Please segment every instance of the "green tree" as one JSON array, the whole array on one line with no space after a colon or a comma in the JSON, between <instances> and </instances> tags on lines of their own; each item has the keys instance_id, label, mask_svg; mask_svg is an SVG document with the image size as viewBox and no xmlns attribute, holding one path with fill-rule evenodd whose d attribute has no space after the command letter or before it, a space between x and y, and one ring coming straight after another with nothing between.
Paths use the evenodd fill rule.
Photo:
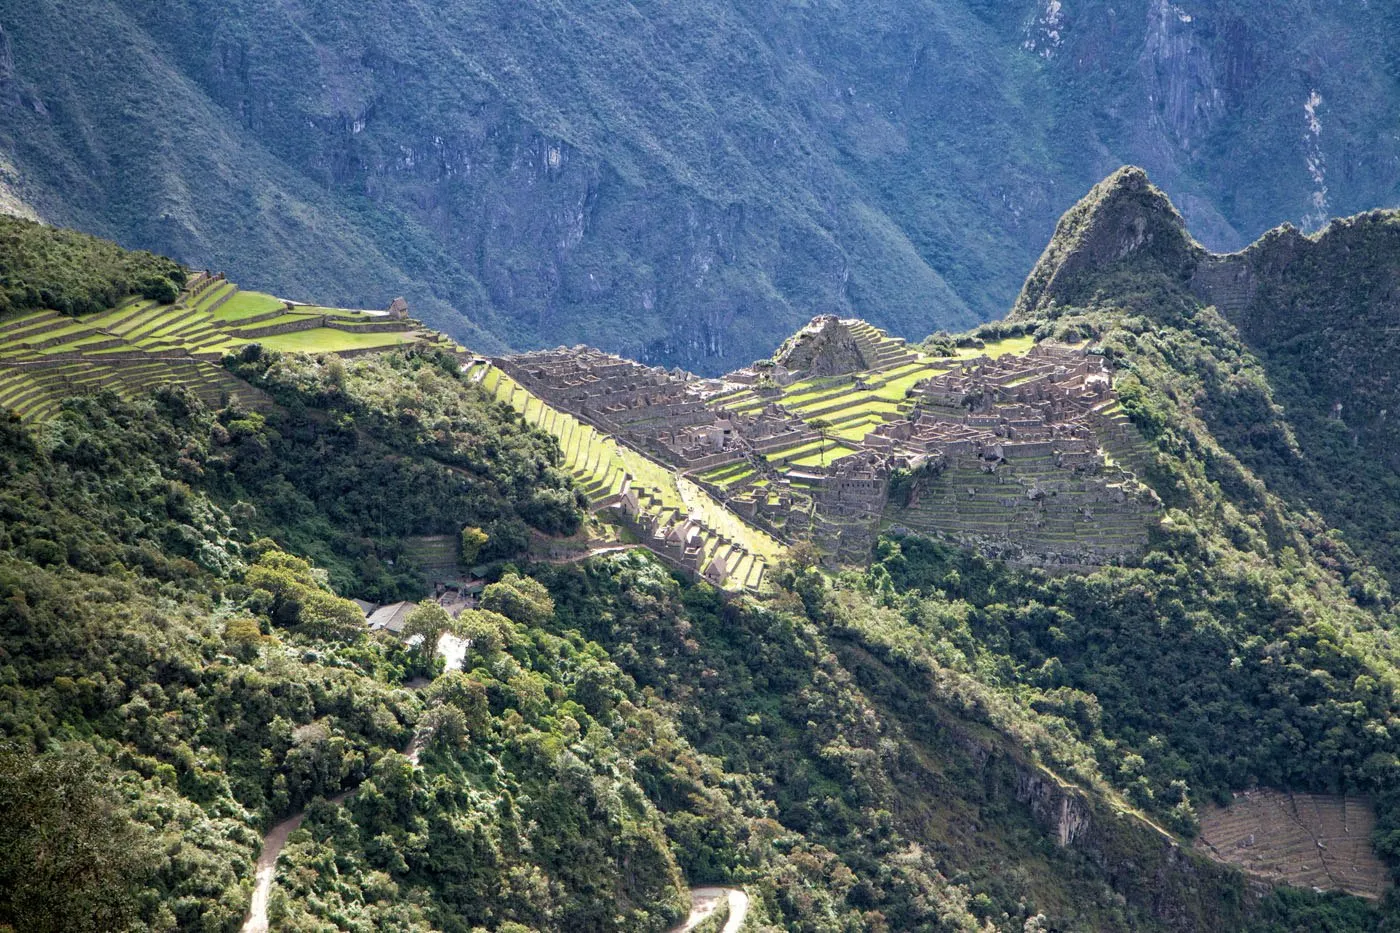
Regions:
<instances>
[{"instance_id":1,"label":"green tree","mask_svg":"<svg viewBox=\"0 0 1400 933\"><path fill-rule=\"evenodd\" d=\"M452 627L452 618L442 606L432 600L423 600L412 610L405 621L403 635L406 640L420 639L413 649L422 659L431 659L442 635Z\"/></svg>"},{"instance_id":2,"label":"green tree","mask_svg":"<svg viewBox=\"0 0 1400 933\"><path fill-rule=\"evenodd\" d=\"M148 828L133 821L113 786L112 778L90 747L77 743L36 756L12 745L0 750L0 875L0 926L36 932L107 931L123 928L136 911L135 894L149 880L158 857L151 842Z\"/></svg>"},{"instance_id":3,"label":"green tree","mask_svg":"<svg viewBox=\"0 0 1400 933\"><path fill-rule=\"evenodd\" d=\"M489 537L481 528L474 526L466 526L460 531L460 560L463 565L469 567L475 563L483 547L488 542Z\"/></svg>"},{"instance_id":4,"label":"green tree","mask_svg":"<svg viewBox=\"0 0 1400 933\"><path fill-rule=\"evenodd\" d=\"M544 625L553 615L555 607L547 589L534 578L513 573L506 573L498 582L485 586L480 601L481 608L500 613L515 622L529 626Z\"/></svg>"},{"instance_id":5,"label":"green tree","mask_svg":"<svg viewBox=\"0 0 1400 933\"><path fill-rule=\"evenodd\" d=\"M320 590L306 590L302 599L297 621L302 630L316 637L332 640L352 641L366 631L364 614L355 603Z\"/></svg>"},{"instance_id":6,"label":"green tree","mask_svg":"<svg viewBox=\"0 0 1400 933\"><path fill-rule=\"evenodd\" d=\"M831 428L831 422L824 418L814 418L807 422L807 426L818 433L821 446L819 452L820 462L823 467L825 466L826 446L830 436Z\"/></svg>"}]
</instances>

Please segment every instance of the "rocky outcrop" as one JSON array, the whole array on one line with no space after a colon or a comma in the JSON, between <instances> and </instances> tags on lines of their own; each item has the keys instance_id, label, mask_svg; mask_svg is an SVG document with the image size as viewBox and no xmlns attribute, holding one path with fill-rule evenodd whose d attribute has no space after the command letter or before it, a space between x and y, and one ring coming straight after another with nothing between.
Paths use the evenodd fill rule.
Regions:
<instances>
[{"instance_id":1,"label":"rocky outcrop","mask_svg":"<svg viewBox=\"0 0 1400 933\"><path fill-rule=\"evenodd\" d=\"M1240 336L1279 376L1279 384L1294 393L1288 400L1295 409L1317 407L1323 416L1348 427L1356 444L1377 455L1393 469L1400 468L1400 424L1392 415L1400 409L1400 394L1392 377L1400 343L1394 324L1400 317L1400 211L1375 211L1334 222L1321 232L1308 237L1290 225L1271 231L1244 251L1226 256L1210 256L1198 266L1190 287L1202 303L1213 305L1240 331Z\"/></svg>"},{"instance_id":2,"label":"rocky outcrop","mask_svg":"<svg viewBox=\"0 0 1400 933\"><path fill-rule=\"evenodd\" d=\"M807 377L836 376L873 369L873 363L865 359L860 346L850 329L833 314L814 318L807 326L787 341L774 357L775 362L792 373Z\"/></svg>"},{"instance_id":3,"label":"rocky outcrop","mask_svg":"<svg viewBox=\"0 0 1400 933\"><path fill-rule=\"evenodd\" d=\"M1018 801L1028 806L1036 819L1053 837L1061 848L1071 846L1084 835L1091 825L1091 815L1088 802L1082 793L1057 781L1049 773L1023 768L1016 772L1015 796Z\"/></svg>"},{"instance_id":4,"label":"rocky outcrop","mask_svg":"<svg viewBox=\"0 0 1400 933\"><path fill-rule=\"evenodd\" d=\"M967 767L980 778L982 798L993 808L1015 801L1059 851L1059 857L1087 862L1106 880L1116 900L1144 911L1167 930L1192 931L1241 928L1253 893L1236 872L1187 849L1169 833L1095 791L1071 783L984 733L950 717L940 721L939 742L945 739L966 758ZM893 675L888 667L868 667L861 671L862 677Z\"/></svg>"}]
</instances>

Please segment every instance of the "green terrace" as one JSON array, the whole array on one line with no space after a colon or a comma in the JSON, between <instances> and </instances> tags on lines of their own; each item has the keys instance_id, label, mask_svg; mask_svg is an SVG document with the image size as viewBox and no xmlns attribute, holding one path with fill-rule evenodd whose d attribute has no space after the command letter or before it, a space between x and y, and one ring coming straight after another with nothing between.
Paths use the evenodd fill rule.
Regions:
<instances>
[{"instance_id":1,"label":"green terrace","mask_svg":"<svg viewBox=\"0 0 1400 933\"><path fill-rule=\"evenodd\" d=\"M808 441L792 447L784 448L766 453L765 457L769 462L781 467L791 466L796 467L827 466L838 459L859 452L859 448L847 445L833 438L824 440Z\"/></svg>"},{"instance_id":2,"label":"green terrace","mask_svg":"<svg viewBox=\"0 0 1400 933\"><path fill-rule=\"evenodd\" d=\"M253 342L272 350L314 353L361 353L426 341L460 353L457 344L409 319L392 320L380 313L293 305L266 294L240 291L234 284L197 273L188 288L172 305L134 297L103 313L73 319L52 310L32 312L0 323L0 406L12 408L28 421L51 416L64 396L111 389L121 394L140 393L166 382L180 381L216 407L234 397L252 405L264 403L260 395L217 365L223 356Z\"/></svg>"},{"instance_id":3,"label":"green terrace","mask_svg":"<svg viewBox=\"0 0 1400 933\"><path fill-rule=\"evenodd\" d=\"M625 492L636 493L640 512L656 521L661 530L689 518L699 522L702 554L701 569L717 558L724 561L730 572L722 587L732 590L761 589L770 566L785 554L785 546L770 535L748 524L708 493L701 485L677 475L673 470L632 449L565 412L554 409L489 362L478 360L465 367L466 376L491 396L515 409L528 423L552 435L560 446L565 464L596 510L618 506ZM661 553L656 542L642 541Z\"/></svg>"},{"instance_id":4,"label":"green terrace","mask_svg":"<svg viewBox=\"0 0 1400 933\"><path fill-rule=\"evenodd\" d=\"M960 360L972 359L983 356L994 359L1002 355L1009 354L1019 356L1024 355L1034 346L1035 340L1034 335L1024 335L987 342L980 348L973 346L958 348L954 358Z\"/></svg>"},{"instance_id":5,"label":"green terrace","mask_svg":"<svg viewBox=\"0 0 1400 933\"><path fill-rule=\"evenodd\" d=\"M55 414L62 398L110 389L126 397L149 391L163 384L177 382L194 392L208 407L219 408L236 401L248 407L264 407L267 403L264 395L215 364L197 359L154 359L148 362L103 363L90 358L54 367L0 366L0 408L14 409L24 420L39 421Z\"/></svg>"}]
</instances>

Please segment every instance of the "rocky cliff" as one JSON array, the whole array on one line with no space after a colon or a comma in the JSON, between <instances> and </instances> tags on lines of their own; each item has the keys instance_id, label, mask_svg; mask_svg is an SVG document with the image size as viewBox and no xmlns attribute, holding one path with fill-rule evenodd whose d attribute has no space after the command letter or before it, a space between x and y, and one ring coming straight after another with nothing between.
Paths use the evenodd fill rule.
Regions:
<instances>
[{"instance_id":1,"label":"rocky cliff","mask_svg":"<svg viewBox=\"0 0 1400 933\"><path fill-rule=\"evenodd\" d=\"M1143 164L1173 197L1204 244L1231 250L1286 218L1315 227L1322 216L1384 204L1400 180L1395 47L1400 15L1388 5L1239 4L1212 10L1155 0L1009 3L873 0L819 9L705 0L674 10L614 6L594 0L554 9L504 2L430 4L273 2L34 0L0 16L0 155L19 175L10 196L47 218L226 270L239 281L294 298L376 306L404 293L425 318L484 351L587 342L642 360L715 373L740 365L820 312L861 318L910 339L1002 315L1062 210L1090 183L1123 162Z\"/></svg>"},{"instance_id":2,"label":"rocky cliff","mask_svg":"<svg viewBox=\"0 0 1400 933\"><path fill-rule=\"evenodd\" d=\"M1128 165L1110 175L1064 215L1043 255L1030 274L1013 309L1013 316L1031 317L1051 311L1056 306L1081 303L1111 275L1127 271L1143 273L1159 272L1174 280L1187 280L1206 253L1187 235L1184 221L1165 194L1150 183L1144 170Z\"/></svg>"},{"instance_id":3,"label":"rocky cliff","mask_svg":"<svg viewBox=\"0 0 1400 933\"><path fill-rule=\"evenodd\" d=\"M1353 543L1400 581L1400 564L1393 557L1400 542L1400 509L1393 492L1400 480L1400 389L1394 377L1394 361L1400 353L1400 212L1379 210L1336 221L1310 235L1289 224L1270 231L1244 250L1227 254L1209 253L1190 237L1180 214L1140 169L1128 167L1114 173L1066 214L1019 297L1012 316L1022 320L1060 316L1073 309L1125 307L1162 321L1181 321L1215 309L1229 334L1267 373L1268 389L1242 379L1203 409L1232 450L1280 491L1307 498L1324 523L1348 530Z\"/></svg>"}]
</instances>

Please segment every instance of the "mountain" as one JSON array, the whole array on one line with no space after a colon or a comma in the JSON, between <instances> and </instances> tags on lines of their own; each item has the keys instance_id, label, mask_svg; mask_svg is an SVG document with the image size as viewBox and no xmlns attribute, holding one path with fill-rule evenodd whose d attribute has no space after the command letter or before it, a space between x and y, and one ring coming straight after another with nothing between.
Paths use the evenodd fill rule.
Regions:
<instances>
[{"instance_id":1,"label":"mountain","mask_svg":"<svg viewBox=\"0 0 1400 933\"><path fill-rule=\"evenodd\" d=\"M73 396L0 419L0 847L0 923L18 930L236 930L250 914L277 929L666 931L685 916L692 891L718 885L741 893L746 928L766 931L1097 930L1380 933L1393 927L1400 848L1400 656L1388 542L1324 497L1326 441L1376 453L1362 483L1389 481L1384 422L1337 422L1330 395L1303 406L1313 328L1335 339L1319 361L1352 367L1355 407L1387 399L1386 358L1364 344L1390 318L1394 214L1364 214L1309 237L1276 231L1245 252L1216 257L1190 238L1173 203L1136 168L1107 177L1065 215L1008 319L911 347L862 322L818 320L710 399L726 417L699 412L683 393L712 382L583 350L484 361L428 334L378 345L276 342L277 338L350 339L325 308L287 334L239 335L245 315L307 316L160 259L31 222L5 221L0 256L10 308L0 320L0 370L65 371L119 349L115 382L70 383ZM778 463L668 468L666 438L722 422L741 432L749 406L780 426ZM905 425L1004 425L1033 435L1045 410L1068 409L1051 452L1013 435L900 463L880 486L867 475ZM685 558L691 548L767 561L742 587ZM241 392L202 393L181 378L195 351ZM797 502L803 483L819 509L778 523L741 507ZM869 489L880 491L872 538L849 547ZM612 379L609 406L591 404L581 365ZM1004 526L1036 548L988 546ZM147 316L112 348L102 331ZM651 513L669 515L661 536L638 532ZM1042 542L1073 562L1043 562ZM642 394L629 420L624 386Z\"/></svg>"},{"instance_id":2,"label":"mountain","mask_svg":"<svg viewBox=\"0 0 1400 933\"><path fill-rule=\"evenodd\" d=\"M1310 236L1289 225L1273 230L1239 253L1212 254L1190 238L1180 214L1139 168L1124 168L1104 181L1062 218L1055 235L1022 290L1010 319L1056 318L1078 306L1118 307L1143 313L1158 322L1218 318L1230 341L1248 351L1259 368L1247 379L1234 379L1224 392L1203 400L1201 408L1214 433L1267 484L1313 511L1317 526L1344 529L1350 543L1395 582L1400 581L1396 529L1400 516L1400 431L1391 415L1400 403L1394 370L1397 325L1400 321L1400 212L1374 211L1333 222Z\"/></svg>"},{"instance_id":3,"label":"mountain","mask_svg":"<svg viewBox=\"0 0 1400 933\"><path fill-rule=\"evenodd\" d=\"M1400 22L1390 4L1086 2L893 2L759 4L709 0L661 10L602 0L526 6L511 2L389 3L37 1L0 12L0 203L179 259L295 300L379 308L403 294L422 318L483 352L587 342L643 360L713 374L745 363L819 313L861 318L911 339L1001 316L1059 216L1086 187L1123 162L1146 165L1212 249L1236 249L1285 219L1316 228L1325 218L1398 201L1400 142L1395 138Z\"/></svg>"}]
</instances>

